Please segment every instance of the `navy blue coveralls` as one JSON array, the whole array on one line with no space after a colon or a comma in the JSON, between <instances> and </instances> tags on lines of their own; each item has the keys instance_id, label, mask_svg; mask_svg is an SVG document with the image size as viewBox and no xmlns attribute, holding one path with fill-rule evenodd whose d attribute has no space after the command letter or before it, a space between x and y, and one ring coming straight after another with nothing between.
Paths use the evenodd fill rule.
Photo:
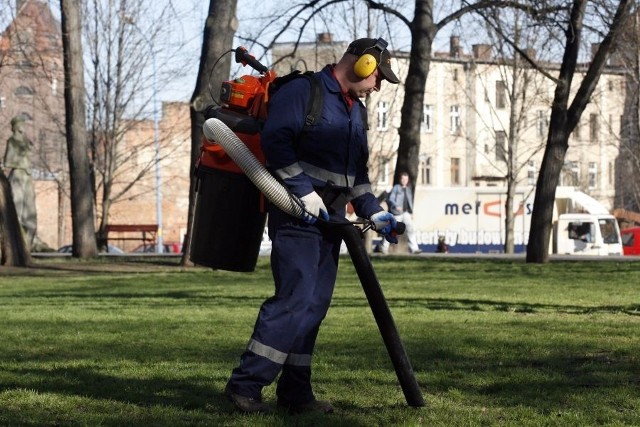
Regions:
<instances>
[{"instance_id":1,"label":"navy blue coveralls","mask_svg":"<svg viewBox=\"0 0 640 427\"><path fill-rule=\"evenodd\" d=\"M312 354L319 328L329 308L336 279L341 239L330 227L318 228L288 214L271 205L269 209L268 224L269 235L272 242L271 264L276 293L262 304L251 338L238 366L233 370L228 386L234 393L260 400L262 388L273 382L281 371L276 390L279 402L287 404L302 404L315 400L310 383ZM306 109L311 90L309 80L302 78L293 80L278 90L270 101L270 111L261 135L261 145L267 160L267 166L296 196L301 197L315 190L322 196L340 194L345 196L341 205L331 207L325 200L330 215L344 218L346 201L350 200L358 216L367 218L382 209L372 193L368 175L368 150L366 129L360 109L365 107L357 100L350 109L332 72L332 66L328 66L316 75L324 92L322 116L316 125L303 129Z\"/></svg>"}]
</instances>

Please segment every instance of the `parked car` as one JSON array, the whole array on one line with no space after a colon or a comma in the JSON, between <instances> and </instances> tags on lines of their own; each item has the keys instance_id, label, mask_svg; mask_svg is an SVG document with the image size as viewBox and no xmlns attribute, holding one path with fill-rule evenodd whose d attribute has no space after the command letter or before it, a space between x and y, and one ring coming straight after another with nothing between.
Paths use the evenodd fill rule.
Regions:
<instances>
[{"instance_id":1,"label":"parked car","mask_svg":"<svg viewBox=\"0 0 640 427\"><path fill-rule=\"evenodd\" d=\"M157 252L155 243L151 244L144 244L140 245L131 251L131 253L155 253ZM163 244L163 253L181 253L181 244L176 242L168 242Z\"/></svg>"},{"instance_id":2,"label":"parked car","mask_svg":"<svg viewBox=\"0 0 640 427\"><path fill-rule=\"evenodd\" d=\"M640 255L640 227L633 227L620 230L622 241L623 247L623 251L624 255Z\"/></svg>"},{"instance_id":3,"label":"parked car","mask_svg":"<svg viewBox=\"0 0 640 427\"><path fill-rule=\"evenodd\" d=\"M116 254L124 254L123 250L117 247L112 245L108 245L106 251L103 251L103 253ZM65 245L59 248L58 248L57 252L62 253L72 253L72 245Z\"/></svg>"}]
</instances>

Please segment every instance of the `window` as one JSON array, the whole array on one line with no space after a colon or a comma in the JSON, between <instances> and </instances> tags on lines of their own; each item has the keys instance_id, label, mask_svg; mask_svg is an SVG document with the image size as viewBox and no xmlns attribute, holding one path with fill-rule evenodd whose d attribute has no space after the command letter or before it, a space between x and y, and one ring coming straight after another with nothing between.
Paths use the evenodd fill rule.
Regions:
<instances>
[{"instance_id":1,"label":"window","mask_svg":"<svg viewBox=\"0 0 640 427\"><path fill-rule=\"evenodd\" d=\"M506 108L506 86L504 82L502 81L496 81L496 88L495 86L496 94L496 108L498 109L502 109Z\"/></svg>"},{"instance_id":2,"label":"window","mask_svg":"<svg viewBox=\"0 0 640 427\"><path fill-rule=\"evenodd\" d=\"M460 130L460 111L459 106L455 105L450 107L450 120L451 134L459 134Z\"/></svg>"},{"instance_id":3,"label":"window","mask_svg":"<svg viewBox=\"0 0 640 427\"><path fill-rule=\"evenodd\" d=\"M594 243L595 223L585 222L570 222L567 227L568 233L568 238L574 240L580 240L587 243Z\"/></svg>"},{"instance_id":4,"label":"window","mask_svg":"<svg viewBox=\"0 0 640 427\"><path fill-rule=\"evenodd\" d=\"M613 162L609 162L608 167L608 183L610 186L613 185L614 177L614 167Z\"/></svg>"},{"instance_id":5,"label":"window","mask_svg":"<svg viewBox=\"0 0 640 427\"><path fill-rule=\"evenodd\" d=\"M537 113L537 118L536 122L537 132L538 137L544 137L546 133L547 125L547 121L545 113L543 110L538 110Z\"/></svg>"},{"instance_id":6,"label":"window","mask_svg":"<svg viewBox=\"0 0 640 427\"><path fill-rule=\"evenodd\" d=\"M426 133L430 133L434 130L432 129L433 123L433 110L432 105L424 104L423 106L423 110L421 126L421 132Z\"/></svg>"},{"instance_id":7,"label":"window","mask_svg":"<svg viewBox=\"0 0 640 427\"><path fill-rule=\"evenodd\" d=\"M16 64L17 66L17 68L22 69L28 70L32 68L33 68L33 64L30 60L26 59L22 59Z\"/></svg>"},{"instance_id":8,"label":"window","mask_svg":"<svg viewBox=\"0 0 640 427\"><path fill-rule=\"evenodd\" d=\"M613 115L611 114L609 114L608 126L609 134L612 135L613 135L614 131L613 130Z\"/></svg>"},{"instance_id":9,"label":"window","mask_svg":"<svg viewBox=\"0 0 640 427\"><path fill-rule=\"evenodd\" d=\"M620 123L619 129L619 133L620 137L626 137L625 126L625 115L624 117L623 115L619 117Z\"/></svg>"},{"instance_id":10,"label":"window","mask_svg":"<svg viewBox=\"0 0 640 427\"><path fill-rule=\"evenodd\" d=\"M535 161L531 160L530 159L527 163L527 181L528 185L532 185L531 186L536 184L536 168Z\"/></svg>"},{"instance_id":11,"label":"window","mask_svg":"<svg viewBox=\"0 0 640 427\"><path fill-rule=\"evenodd\" d=\"M379 175L378 180L378 184L383 185L384 185L388 184L389 168L389 161L383 157L379 157L378 162L378 173Z\"/></svg>"},{"instance_id":12,"label":"window","mask_svg":"<svg viewBox=\"0 0 640 427\"><path fill-rule=\"evenodd\" d=\"M20 86L14 92L16 96L30 96L34 94L34 92L32 88L25 86Z\"/></svg>"},{"instance_id":13,"label":"window","mask_svg":"<svg viewBox=\"0 0 640 427\"><path fill-rule=\"evenodd\" d=\"M593 142L597 141L598 137L599 130L598 115L596 114L590 114L589 127L590 125L590 141Z\"/></svg>"},{"instance_id":14,"label":"window","mask_svg":"<svg viewBox=\"0 0 640 427\"><path fill-rule=\"evenodd\" d=\"M420 184L427 185L431 185L431 168L432 158L421 155L420 158Z\"/></svg>"},{"instance_id":15,"label":"window","mask_svg":"<svg viewBox=\"0 0 640 427\"><path fill-rule=\"evenodd\" d=\"M384 101L379 101L377 105L377 131L384 131L388 130L388 102Z\"/></svg>"},{"instance_id":16,"label":"window","mask_svg":"<svg viewBox=\"0 0 640 427\"><path fill-rule=\"evenodd\" d=\"M503 131L496 131L495 140L496 138L495 151L495 161L501 161L507 162L506 141L506 133Z\"/></svg>"},{"instance_id":17,"label":"window","mask_svg":"<svg viewBox=\"0 0 640 427\"><path fill-rule=\"evenodd\" d=\"M618 234L616 224L617 220L613 219L599 219L598 224L603 240L604 244L611 244L620 243L618 238Z\"/></svg>"},{"instance_id":18,"label":"window","mask_svg":"<svg viewBox=\"0 0 640 427\"><path fill-rule=\"evenodd\" d=\"M453 70L453 81L458 81L458 70L459 69L455 68Z\"/></svg>"},{"instance_id":19,"label":"window","mask_svg":"<svg viewBox=\"0 0 640 427\"><path fill-rule=\"evenodd\" d=\"M134 146L129 154L129 159L127 160L133 164L133 165L138 166L139 166L139 148Z\"/></svg>"},{"instance_id":20,"label":"window","mask_svg":"<svg viewBox=\"0 0 640 427\"><path fill-rule=\"evenodd\" d=\"M451 184L454 185L459 185L460 183L460 159L458 158L451 158Z\"/></svg>"},{"instance_id":21,"label":"window","mask_svg":"<svg viewBox=\"0 0 640 427\"><path fill-rule=\"evenodd\" d=\"M6 97L0 96L0 108L6 108Z\"/></svg>"},{"instance_id":22,"label":"window","mask_svg":"<svg viewBox=\"0 0 640 427\"><path fill-rule=\"evenodd\" d=\"M589 162L588 165L588 185L590 189L596 188L597 186L597 170L598 172L597 163L595 162Z\"/></svg>"},{"instance_id":23,"label":"window","mask_svg":"<svg viewBox=\"0 0 640 427\"><path fill-rule=\"evenodd\" d=\"M574 161L566 161L563 166L560 183L560 185L567 186L579 186L579 166L578 162Z\"/></svg>"},{"instance_id":24,"label":"window","mask_svg":"<svg viewBox=\"0 0 640 427\"><path fill-rule=\"evenodd\" d=\"M581 136L581 130L580 121L578 121L575 126L573 131L573 135L575 139L579 140Z\"/></svg>"}]
</instances>

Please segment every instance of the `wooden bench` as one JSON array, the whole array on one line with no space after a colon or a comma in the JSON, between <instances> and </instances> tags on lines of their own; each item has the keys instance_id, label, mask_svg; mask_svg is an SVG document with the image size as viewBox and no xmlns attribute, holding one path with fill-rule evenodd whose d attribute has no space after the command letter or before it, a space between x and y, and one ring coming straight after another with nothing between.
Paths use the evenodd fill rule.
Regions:
<instances>
[{"instance_id":1,"label":"wooden bench","mask_svg":"<svg viewBox=\"0 0 640 427\"><path fill-rule=\"evenodd\" d=\"M122 241L140 241L145 245L150 244L155 246L158 229L158 224L109 224L106 226L107 242L111 240ZM137 236L130 235L134 233L142 233ZM112 237L111 234L118 234Z\"/></svg>"}]
</instances>

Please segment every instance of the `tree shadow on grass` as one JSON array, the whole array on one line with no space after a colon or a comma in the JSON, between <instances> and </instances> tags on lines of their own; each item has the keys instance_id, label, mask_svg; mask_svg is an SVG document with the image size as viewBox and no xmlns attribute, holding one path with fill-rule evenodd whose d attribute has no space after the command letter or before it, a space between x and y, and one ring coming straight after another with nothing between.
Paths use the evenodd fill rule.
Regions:
<instances>
[{"instance_id":1,"label":"tree shadow on grass","mask_svg":"<svg viewBox=\"0 0 640 427\"><path fill-rule=\"evenodd\" d=\"M464 405L493 408L500 410L504 408L530 408L539 414L555 415L563 413L568 409L587 418L610 411L616 412L623 424L632 421L640 421L640 414L636 411L640 402L640 370L632 354L622 355L612 351L581 352L575 349L558 349L545 357L537 357L523 353L503 363L498 354L474 355L455 350L456 346L451 351L433 347L422 351L409 351L409 359L428 406L432 397L449 401L465 401ZM368 369L355 368L334 376L328 381L323 378L324 388L347 387L355 393L374 393L377 389L402 391L397 377L371 375L371 372L386 371L395 373L388 358L384 360L380 352L370 348ZM363 410L346 400L342 405L351 407L352 411ZM480 346L491 348L491 341L477 340ZM342 362L348 366L350 356L345 353ZM355 377L354 372L362 372L363 378ZM411 342L409 348L417 346L417 342ZM505 351L509 354L517 351Z\"/></svg>"},{"instance_id":2,"label":"tree shadow on grass","mask_svg":"<svg viewBox=\"0 0 640 427\"><path fill-rule=\"evenodd\" d=\"M565 314L619 313L623 313L633 316L640 316L640 304L618 305L604 305L600 306L565 304L531 303L512 301L497 301L485 299L443 298L396 298L385 298L392 310L399 310L405 307L422 307L427 310L470 311L478 312L487 311L498 311L531 314L543 312L551 312ZM366 305L366 300L354 298L334 298L332 307L358 307Z\"/></svg>"},{"instance_id":3,"label":"tree shadow on grass","mask_svg":"<svg viewBox=\"0 0 640 427\"><path fill-rule=\"evenodd\" d=\"M59 368L47 369L26 368L22 369L6 370L15 374L20 380L13 383L6 383L1 386L2 391L13 389L24 389L33 390L43 393L52 393L118 401L122 403L133 404L140 406L172 406L188 409L201 409L211 405L219 406L220 411L233 409L227 403L220 390L216 390L213 384L224 380L221 378L195 378L191 381L180 379L169 379L160 377L144 379L129 376L123 377L102 373L88 367Z\"/></svg>"},{"instance_id":4,"label":"tree shadow on grass","mask_svg":"<svg viewBox=\"0 0 640 427\"><path fill-rule=\"evenodd\" d=\"M267 401L275 411L268 416L241 414L222 392L227 378L195 378L191 380L174 380L163 378L142 379L129 377L125 378L98 372L90 368L72 368L30 369L17 369L12 372L22 380L18 383L0 385L0 393L12 390L26 390L43 394L47 393L92 399L101 407L101 411L107 412L111 409L117 412L118 408L110 408L109 402L117 402L124 405L133 405L144 408L150 408L158 406L178 408L185 411L179 419L171 421L149 411L148 420L144 420L145 416L137 415L142 425L190 425L190 418L199 418L199 425L216 425L219 420L247 418L247 425L255 425L250 420L254 417L259 417L260 425L300 426L305 425L324 425L354 427L362 427L369 426L359 419L366 410L380 410L380 408L368 408L356 407L346 402L339 402L338 414L325 415L321 414L309 414L291 415L275 406L275 402ZM44 414L37 414L37 408L16 410L12 415L6 413L7 419L24 420L27 412L31 418L46 416L47 423L51 422L52 412L47 410ZM110 420L118 425L131 425L131 420L127 418L126 412L109 414ZM31 425L41 425L35 422Z\"/></svg>"}]
</instances>

